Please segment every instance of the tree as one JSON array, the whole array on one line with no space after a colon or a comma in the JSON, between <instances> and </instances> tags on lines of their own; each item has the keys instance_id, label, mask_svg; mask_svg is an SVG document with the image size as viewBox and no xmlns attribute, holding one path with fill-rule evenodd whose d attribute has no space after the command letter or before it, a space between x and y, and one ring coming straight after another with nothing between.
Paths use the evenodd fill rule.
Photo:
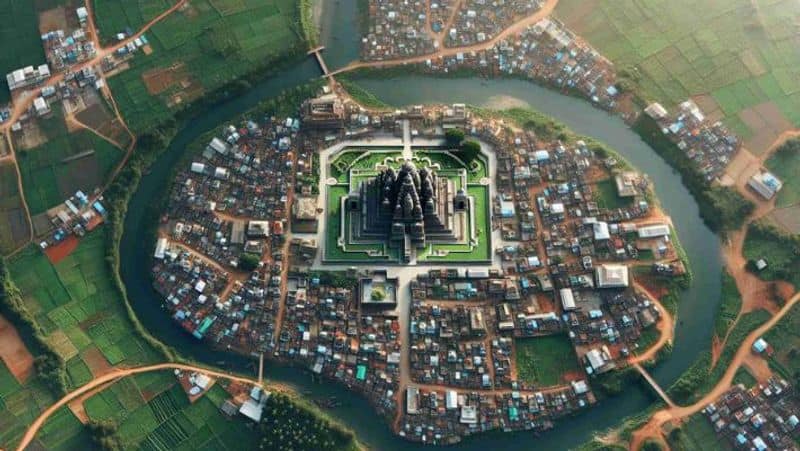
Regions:
<instances>
[{"instance_id":1,"label":"tree","mask_svg":"<svg viewBox=\"0 0 800 451\"><path fill-rule=\"evenodd\" d=\"M469 163L477 158L480 153L481 149L480 145L477 141L471 140L467 140L462 142L459 154L461 158L465 163Z\"/></svg>"},{"instance_id":2,"label":"tree","mask_svg":"<svg viewBox=\"0 0 800 451\"><path fill-rule=\"evenodd\" d=\"M115 451L122 450L123 448L122 442L118 434L118 425L112 421L92 421L87 424L87 427L92 438L92 441L102 449L106 451Z\"/></svg>"},{"instance_id":3,"label":"tree","mask_svg":"<svg viewBox=\"0 0 800 451\"><path fill-rule=\"evenodd\" d=\"M386 294L384 290L381 288L377 287L372 290L372 291L370 296L372 301L380 302L386 299Z\"/></svg>"},{"instance_id":4,"label":"tree","mask_svg":"<svg viewBox=\"0 0 800 451\"><path fill-rule=\"evenodd\" d=\"M244 271L252 271L259 267L260 259L257 255L248 253L244 253L239 256L238 268Z\"/></svg>"},{"instance_id":5,"label":"tree","mask_svg":"<svg viewBox=\"0 0 800 451\"><path fill-rule=\"evenodd\" d=\"M458 128L452 128L445 131L445 138L448 146L455 147L459 146L465 138L465 134L463 130Z\"/></svg>"}]
</instances>

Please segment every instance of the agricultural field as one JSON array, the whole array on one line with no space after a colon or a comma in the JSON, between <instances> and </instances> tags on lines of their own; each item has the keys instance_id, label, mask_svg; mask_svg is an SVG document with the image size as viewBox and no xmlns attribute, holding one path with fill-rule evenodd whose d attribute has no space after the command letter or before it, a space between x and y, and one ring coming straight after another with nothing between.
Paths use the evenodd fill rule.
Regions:
<instances>
[{"instance_id":1,"label":"agricultural field","mask_svg":"<svg viewBox=\"0 0 800 451\"><path fill-rule=\"evenodd\" d=\"M6 80L5 74L22 67L30 65L37 66L46 62L38 27L38 17L34 7L34 3L30 0L0 0L0 37L0 41L7 43L13 42L13 45L5 45L0 55L0 104L6 104L10 99L10 94Z\"/></svg>"},{"instance_id":2,"label":"agricultural field","mask_svg":"<svg viewBox=\"0 0 800 451\"><path fill-rule=\"evenodd\" d=\"M70 133L67 129L63 116L55 110L52 117L38 121L36 132L26 131L22 137L19 132L14 136L18 147L17 156L27 202L32 215L37 215L59 204L79 190L88 194L106 182L108 176L124 156L124 151L102 138L87 130L80 130ZM35 134L35 138L30 137Z\"/></svg>"},{"instance_id":3,"label":"agricultural field","mask_svg":"<svg viewBox=\"0 0 800 451\"><path fill-rule=\"evenodd\" d=\"M5 446L15 443L21 438L29 424L35 419L39 412L45 409L55 402L55 398L50 390L41 379L32 377L24 382L18 381L11 373L6 365L0 361L0 442Z\"/></svg>"},{"instance_id":4,"label":"agricultural field","mask_svg":"<svg viewBox=\"0 0 800 451\"><path fill-rule=\"evenodd\" d=\"M582 374L572 343L566 335L554 335L543 337L516 339L514 343L516 354L516 365L519 378L537 387L547 387L561 384L565 382L564 376L577 373Z\"/></svg>"},{"instance_id":5,"label":"agricultural field","mask_svg":"<svg viewBox=\"0 0 800 451\"><path fill-rule=\"evenodd\" d=\"M186 6L155 25L146 35L153 52L147 55L138 54L130 63L130 68L115 75L108 80L120 109L133 132L144 131L171 117L173 113L203 95L256 70L275 62L302 45L298 5L294 0L193 0ZM142 0L135 2L104 0L106 5L125 3L125 8L112 8L105 16L98 11L99 25L104 33L113 35L123 27L139 28L145 20L166 9L165 0Z\"/></svg>"},{"instance_id":6,"label":"agricultural field","mask_svg":"<svg viewBox=\"0 0 800 451\"><path fill-rule=\"evenodd\" d=\"M118 425L118 434L124 449L161 450L183 449L187 450L204 449L224 450L257 449L258 435L241 417L228 418L218 409L229 396L221 384L215 384L207 394L191 403L171 372L167 371L136 375L122 379L106 389L84 400L80 409L74 404L59 410L45 425L37 436L36 441L43 449L94 449L88 430L83 428L81 420L99 422L110 421Z\"/></svg>"},{"instance_id":7,"label":"agricultural field","mask_svg":"<svg viewBox=\"0 0 800 451\"><path fill-rule=\"evenodd\" d=\"M18 187L18 180L16 171L13 164L0 164L0 255L4 255L15 249L28 238L29 226L24 210ZM0 139L5 139L1 135Z\"/></svg>"},{"instance_id":8,"label":"agricultural field","mask_svg":"<svg viewBox=\"0 0 800 451\"><path fill-rule=\"evenodd\" d=\"M796 33L796 18L800 12L800 4L792 0L735 0L725 1L703 0L593 0L561 0L555 14L578 34L585 38L618 67L622 74L636 82L645 100L662 102L668 109L693 96L711 117L723 118L728 125L747 141L747 146L757 154L770 145L781 131L792 126L800 126L800 54L796 51L800 38Z\"/></svg>"},{"instance_id":9,"label":"agricultural field","mask_svg":"<svg viewBox=\"0 0 800 451\"><path fill-rule=\"evenodd\" d=\"M124 308L124 304L113 282L112 275L105 259L106 229L101 227L85 237L74 252L56 264L52 264L38 248L32 245L8 262L11 277L21 291L25 306L43 330L45 339L66 362L68 385L75 387L86 383L93 375L102 374L114 365L136 365L154 362L158 357L154 350L136 334Z\"/></svg>"}]
</instances>

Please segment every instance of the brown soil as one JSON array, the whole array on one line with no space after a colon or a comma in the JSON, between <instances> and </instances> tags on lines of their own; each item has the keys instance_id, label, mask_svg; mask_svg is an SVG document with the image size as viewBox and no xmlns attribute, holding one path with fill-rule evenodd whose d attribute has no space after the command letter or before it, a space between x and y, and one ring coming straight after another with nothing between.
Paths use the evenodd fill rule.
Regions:
<instances>
[{"instance_id":1,"label":"brown soil","mask_svg":"<svg viewBox=\"0 0 800 451\"><path fill-rule=\"evenodd\" d=\"M48 32L61 29L66 31L68 27L66 12L65 7L58 7L44 11L39 14L39 33L44 34Z\"/></svg>"},{"instance_id":2,"label":"brown soil","mask_svg":"<svg viewBox=\"0 0 800 451\"><path fill-rule=\"evenodd\" d=\"M800 205L795 205L788 207L774 210L767 218L791 234L800 234Z\"/></svg>"},{"instance_id":3,"label":"brown soil","mask_svg":"<svg viewBox=\"0 0 800 451\"><path fill-rule=\"evenodd\" d=\"M143 81L148 91L152 95L160 94L168 89L177 83L177 81L185 77L185 65L182 63L174 63L171 67L165 68L157 68L147 71L142 74Z\"/></svg>"},{"instance_id":4,"label":"brown soil","mask_svg":"<svg viewBox=\"0 0 800 451\"><path fill-rule=\"evenodd\" d=\"M78 247L79 239L71 234L61 242L55 245L48 247L44 252L52 264L55 264L61 261L73 252Z\"/></svg>"},{"instance_id":5,"label":"brown soil","mask_svg":"<svg viewBox=\"0 0 800 451\"><path fill-rule=\"evenodd\" d=\"M24 383L33 372L33 363L34 359L31 353L29 352L14 326L6 319L0 315L0 357L18 382Z\"/></svg>"},{"instance_id":6,"label":"brown soil","mask_svg":"<svg viewBox=\"0 0 800 451\"><path fill-rule=\"evenodd\" d=\"M109 363L97 347L91 347L82 354L81 358L89 368L94 377L99 377L109 373L114 369Z\"/></svg>"},{"instance_id":7,"label":"brown soil","mask_svg":"<svg viewBox=\"0 0 800 451\"><path fill-rule=\"evenodd\" d=\"M19 150L28 150L39 146L47 142L47 138L45 135L34 121L30 121L25 124L20 132L15 132L13 135L15 142L15 147Z\"/></svg>"},{"instance_id":8,"label":"brown soil","mask_svg":"<svg viewBox=\"0 0 800 451\"><path fill-rule=\"evenodd\" d=\"M769 150L774 142L785 132L791 130L793 127L792 123L786 118L774 102L765 102L746 109L739 113L740 119L754 132L752 137L745 142L746 147L754 154L760 156Z\"/></svg>"}]
</instances>

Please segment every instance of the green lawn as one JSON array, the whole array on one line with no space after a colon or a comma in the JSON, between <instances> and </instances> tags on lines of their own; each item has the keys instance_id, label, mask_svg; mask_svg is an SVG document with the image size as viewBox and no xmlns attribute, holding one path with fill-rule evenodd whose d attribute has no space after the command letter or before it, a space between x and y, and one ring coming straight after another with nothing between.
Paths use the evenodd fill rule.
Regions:
<instances>
[{"instance_id":1,"label":"green lawn","mask_svg":"<svg viewBox=\"0 0 800 451\"><path fill-rule=\"evenodd\" d=\"M700 412L691 416L680 429L669 435L669 442L673 449L677 449L689 451L724 450L729 450L732 448L725 439L718 437L710 423Z\"/></svg>"},{"instance_id":2,"label":"green lawn","mask_svg":"<svg viewBox=\"0 0 800 451\"><path fill-rule=\"evenodd\" d=\"M718 338L723 339L741 310L742 300L734 279L727 272L723 272L722 279L721 302L717 314L715 324L715 334Z\"/></svg>"},{"instance_id":3,"label":"green lawn","mask_svg":"<svg viewBox=\"0 0 800 451\"><path fill-rule=\"evenodd\" d=\"M554 335L543 337L515 339L516 362L518 375L521 380L539 387L546 387L561 384L563 375L568 372L581 371L571 340L565 335Z\"/></svg>"},{"instance_id":4,"label":"green lawn","mask_svg":"<svg viewBox=\"0 0 800 451\"><path fill-rule=\"evenodd\" d=\"M776 202L776 207L780 208L794 205L800 203L800 180L797 175L800 174L800 139L793 139L788 141L783 145L767 160L765 164L770 171L783 181L784 185L777 195Z\"/></svg>"},{"instance_id":5,"label":"green lawn","mask_svg":"<svg viewBox=\"0 0 800 451\"><path fill-rule=\"evenodd\" d=\"M614 179L609 179L597 183L595 186L595 200L600 208L609 209L626 208L632 203L633 198L627 197L625 198L618 196L616 185Z\"/></svg>"},{"instance_id":6,"label":"green lawn","mask_svg":"<svg viewBox=\"0 0 800 451\"><path fill-rule=\"evenodd\" d=\"M146 56L140 52L131 60L131 68L109 79L116 100L131 129L135 131L144 131L171 117L175 111L195 99L241 77L278 61L290 51L299 51L303 47L300 29L298 3L291 0L192 0L190 6L171 15L151 28L146 36L153 50L152 54ZM139 14L127 12L135 9L136 2L104 0L110 8L119 3L131 4L114 12L107 20L100 18L104 34L116 33L121 26L139 27L144 17L150 17L163 6L164 0L143 0L138 2L141 10ZM184 65L176 81L189 80L193 86L182 92L179 103L176 96L182 88L176 82L162 92L152 95L148 92L142 75L151 70L167 69L180 64Z\"/></svg>"},{"instance_id":7,"label":"green lawn","mask_svg":"<svg viewBox=\"0 0 800 451\"><path fill-rule=\"evenodd\" d=\"M743 384L747 389L757 384L757 380L753 376L746 368L747 367L741 366L736 372L734 376L733 384Z\"/></svg>"},{"instance_id":8,"label":"green lawn","mask_svg":"<svg viewBox=\"0 0 800 451\"><path fill-rule=\"evenodd\" d=\"M0 103L5 104L11 99L5 75L14 70L30 65L37 66L45 63L46 61L38 27L38 17L32 0L0 0L0 40L7 43L13 42L13 45L6 45L0 55Z\"/></svg>"},{"instance_id":9,"label":"green lawn","mask_svg":"<svg viewBox=\"0 0 800 451\"><path fill-rule=\"evenodd\" d=\"M796 126L800 125L800 56L796 49L794 17L800 12L800 4L791 0L732 0L726 1L704 0L599 0L587 9L585 0L562 0L557 6L556 15L578 34L584 37L622 71L632 75L645 99L661 101L668 109L693 95L710 94L719 105L729 126L746 139L752 132L738 115L744 109L768 101L774 102L785 116Z\"/></svg>"},{"instance_id":10,"label":"green lawn","mask_svg":"<svg viewBox=\"0 0 800 451\"><path fill-rule=\"evenodd\" d=\"M796 287L800 287L800 245L797 241L797 237L792 238L778 234L774 229L759 223L754 223L749 226L743 249L744 256L749 260L757 260L763 258L767 261L768 267L756 275L765 280L785 280L793 283Z\"/></svg>"}]
</instances>

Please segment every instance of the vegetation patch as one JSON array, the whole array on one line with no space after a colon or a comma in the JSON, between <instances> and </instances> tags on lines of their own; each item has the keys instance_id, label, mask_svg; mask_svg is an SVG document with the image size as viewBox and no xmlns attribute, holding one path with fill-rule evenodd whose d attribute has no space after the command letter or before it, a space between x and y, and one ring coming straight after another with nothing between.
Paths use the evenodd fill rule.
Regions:
<instances>
[{"instance_id":1,"label":"vegetation patch","mask_svg":"<svg viewBox=\"0 0 800 451\"><path fill-rule=\"evenodd\" d=\"M715 326L715 334L720 340L724 339L730 327L732 326L740 312L742 304L742 299L737 287L735 280L726 270L722 275L721 300L716 317Z\"/></svg>"},{"instance_id":2,"label":"vegetation patch","mask_svg":"<svg viewBox=\"0 0 800 451\"><path fill-rule=\"evenodd\" d=\"M152 27L146 35L153 53L146 56L139 54L131 60L129 69L108 79L117 103L131 129L139 132L153 129L159 124L170 120L176 112L184 109L198 99L226 98L250 87L242 78L272 66L291 55L300 53L304 49L305 38L301 24L301 3L291 0L267 0L263 1L241 0L194 0ZM133 13L126 19L117 11L112 19L105 19L98 13L99 18L109 22L99 24L106 38L125 28L137 29L141 27L144 17L153 17L152 11L165 11L171 3L164 0L146 0L138 2L124 2L129 9L140 9L139 14ZM174 82L156 95L151 95L147 88L147 74L168 72L175 67L180 67L179 71L173 74ZM224 86L224 92L208 96ZM105 0L110 3L121 3L117 1Z\"/></svg>"},{"instance_id":3,"label":"vegetation patch","mask_svg":"<svg viewBox=\"0 0 800 451\"><path fill-rule=\"evenodd\" d=\"M764 339L774 348L774 353L769 360L770 367L793 384L800 384L800 308L795 305L779 322L766 333Z\"/></svg>"},{"instance_id":4,"label":"vegetation patch","mask_svg":"<svg viewBox=\"0 0 800 451\"><path fill-rule=\"evenodd\" d=\"M796 287L800 286L800 237L786 235L775 227L764 222L755 222L749 226L745 240L743 252L748 261L748 269L753 270L762 280L784 280L793 283ZM759 271L754 263L762 259L766 261L767 267Z\"/></svg>"},{"instance_id":5,"label":"vegetation patch","mask_svg":"<svg viewBox=\"0 0 800 451\"><path fill-rule=\"evenodd\" d=\"M514 343L516 354L516 365L519 378L537 387L545 387L563 384L565 375L581 371L572 343L566 335L554 335L552 336L520 339L516 339Z\"/></svg>"},{"instance_id":6,"label":"vegetation patch","mask_svg":"<svg viewBox=\"0 0 800 451\"><path fill-rule=\"evenodd\" d=\"M800 138L794 138L787 141L777 149L773 155L767 160L765 164L769 170L775 174L784 184L782 188L778 193L775 205L779 208L795 205L800 203L800 179L797 178L800 173Z\"/></svg>"}]
</instances>

